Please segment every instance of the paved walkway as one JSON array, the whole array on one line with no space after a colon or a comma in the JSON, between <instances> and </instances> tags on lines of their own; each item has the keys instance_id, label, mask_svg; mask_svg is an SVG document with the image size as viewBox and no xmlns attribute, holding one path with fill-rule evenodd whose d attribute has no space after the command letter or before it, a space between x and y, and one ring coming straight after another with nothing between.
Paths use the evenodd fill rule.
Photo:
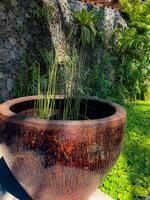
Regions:
<instances>
[{"instance_id":1,"label":"paved walkway","mask_svg":"<svg viewBox=\"0 0 150 200\"><path fill-rule=\"evenodd\" d=\"M107 195L100 191L98 189L91 197L89 200L115 200L113 199Z\"/></svg>"},{"instance_id":2,"label":"paved walkway","mask_svg":"<svg viewBox=\"0 0 150 200\"><path fill-rule=\"evenodd\" d=\"M113 199L107 195L103 193L98 190L90 197L90 199L88 200L115 200ZM7 193L5 193L5 194L1 192L2 190L0 192L0 200L19 200L15 198L11 195Z\"/></svg>"}]
</instances>

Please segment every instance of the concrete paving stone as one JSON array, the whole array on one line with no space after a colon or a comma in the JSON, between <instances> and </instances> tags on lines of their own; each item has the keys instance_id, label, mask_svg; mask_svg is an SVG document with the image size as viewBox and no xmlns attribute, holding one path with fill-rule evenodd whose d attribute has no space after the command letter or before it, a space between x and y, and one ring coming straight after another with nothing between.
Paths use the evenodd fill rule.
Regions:
<instances>
[{"instance_id":1,"label":"concrete paving stone","mask_svg":"<svg viewBox=\"0 0 150 200\"><path fill-rule=\"evenodd\" d=\"M96 190L96 192L88 199L91 200L115 200L113 199L107 195L102 192L98 190ZM4 195L0 197L1 200L19 200L15 198L11 195L12 194L7 193L4 194Z\"/></svg>"}]
</instances>

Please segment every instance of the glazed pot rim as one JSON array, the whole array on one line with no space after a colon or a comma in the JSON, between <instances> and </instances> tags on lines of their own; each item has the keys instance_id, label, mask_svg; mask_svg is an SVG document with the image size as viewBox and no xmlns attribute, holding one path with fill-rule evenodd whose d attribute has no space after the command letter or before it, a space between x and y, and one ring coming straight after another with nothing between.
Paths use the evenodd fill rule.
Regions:
<instances>
[{"instance_id":1,"label":"glazed pot rim","mask_svg":"<svg viewBox=\"0 0 150 200\"><path fill-rule=\"evenodd\" d=\"M106 123L112 123L119 120L125 120L126 116L126 112L124 108L118 104L113 102L102 99L100 99L96 97L80 97L83 99L93 100L97 102L104 103L114 108L115 110L114 114L111 115L107 117L95 119L83 120L52 120L42 119L31 117L25 117L21 114L13 112L10 108L15 105L21 103L29 101L33 101L39 98L38 96L25 96L27 97L14 98L16 99L9 100L5 102L0 105L0 117L4 118L3 119L14 123L21 124L34 127L36 128L40 127L42 128L51 126L55 126L76 125L88 126L92 124L93 125L100 124L100 122L103 126ZM64 97L59 95L58 95L54 98L59 99L64 99Z\"/></svg>"}]
</instances>

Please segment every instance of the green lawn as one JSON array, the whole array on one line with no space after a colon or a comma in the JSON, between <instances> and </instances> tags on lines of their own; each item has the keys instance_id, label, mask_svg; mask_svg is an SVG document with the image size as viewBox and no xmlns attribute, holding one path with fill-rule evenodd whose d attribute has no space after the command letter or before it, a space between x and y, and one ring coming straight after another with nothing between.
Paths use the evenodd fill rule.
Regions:
<instances>
[{"instance_id":1,"label":"green lawn","mask_svg":"<svg viewBox=\"0 0 150 200\"><path fill-rule=\"evenodd\" d=\"M127 111L127 127L125 139L124 144L123 151L118 161L104 181L100 189L112 197L116 200L140 200L144 199L145 200L148 195L150 195L150 101L144 102L141 101L139 102L130 103L125 106Z\"/></svg>"}]
</instances>

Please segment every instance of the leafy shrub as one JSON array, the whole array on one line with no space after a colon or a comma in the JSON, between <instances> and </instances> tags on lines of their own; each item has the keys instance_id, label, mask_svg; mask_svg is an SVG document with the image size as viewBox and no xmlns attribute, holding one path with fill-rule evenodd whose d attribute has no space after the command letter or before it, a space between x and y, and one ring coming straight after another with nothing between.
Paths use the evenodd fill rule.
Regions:
<instances>
[{"instance_id":1,"label":"leafy shrub","mask_svg":"<svg viewBox=\"0 0 150 200\"><path fill-rule=\"evenodd\" d=\"M118 43L116 44L118 49L117 56L121 58L117 63L119 67L118 74L120 77L120 84L124 86L127 92L127 98L134 99L144 99L145 94L148 88L148 84L150 73L147 67L150 62L149 56L150 58L150 22L149 18L150 14L150 1L148 0L144 3L138 0L131 2L128 0L121 0L120 2L122 6L124 11L128 16L127 27L123 30L117 30L118 35Z\"/></svg>"},{"instance_id":2,"label":"leafy shrub","mask_svg":"<svg viewBox=\"0 0 150 200\"><path fill-rule=\"evenodd\" d=\"M33 18L41 22L44 22L45 18L49 20L50 21L52 13L52 9L53 11L51 4L47 2L48 3L45 2L43 6L37 6L33 13Z\"/></svg>"},{"instance_id":3,"label":"leafy shrub","mask_svg":"<svg viewBox=\"0 0 150 200\"><path fill-rule=\"evenodd\" d=\"M106 98L114 99L113 98L122 100L126 99L131 100L140 99L144 99L149 86L150 75L150 71L147 67L150 63L150 22L149 18L150 14L150 0L146 0L144 4L139 0L131 2L127 0L121 0L121 4L124 11L128 17L126 22L128 26L123 29L119 28L115 29L109 41L104 38L103 44L104 44L103 48L105 53L102 59L102 75L100 75L98 80L97 78L96 84L98 83L100 89L101 85L99 79L102 79L103 81L103 72L104 70L106 75L107 71L108 64L114 75L113 79L105 78L110 81L110 88L106 85L106 91L109 90L106 94ZM115 72L112 71L115 70Z\"/></svg>"},{"instance_id":4,"label":"leafy shrub","mask_svg":"<svg viewBox=\"0 0 150 200\"><path fill-rule=\"evenodd\" d=\"M16 79L16 85L11 94L13 98L14 97L17 97L29 95L33 95L37 93L37 77L38 79L37 73L38 75L37 67L37 63L34 61L29 60L29 58L26 54L22 61L21 66L17 74Z\"/></svg>"},{"instance_id":5,"label":"leafy shrub","mask_svg":"<svg viewBox=\"0 0 150 200\"><path fill-rule=\"evenodd\" d=\"M23 58L21 64L20 68L16 76L16 84L11 93L11 96L14 97L18 97L32 95L37 95L38 91L38 74L39 66L41 69L41 83L42 83L41 87L43 91L46 90L47 84L47 78L48 76L47 71L49 68L50 61L49 58L50 55L46 49L40 49L38 53L39 58L38 56L34 57L33 55L29 54L26 53Z\"/></svg>"},{"instance_id":6,"label":"leafy shrub","mask_svg":"<svg viewBox=\"0 0 150 200\"><path fill-rule=\"evenodd\" d=\"M96 37L97 31L95 27L94 20L94 11L89 11L86 9L82 9L82 11L78 11L74 12L74 16L77 22L79 23L80 27L80 41L84 47L84 45L87 45L92 44L92 46L94 42Z\"/></svg>"},{"instance_id":7,"label":"leafy shrub","mask_svg":"<svg viewBox=\"0 0 150 200\"><path fill-rule=\"evenodd\" d=\"M85 8L80 11L77 11L73 12L73 15L75 19L79 25L79 39L82 46L87 46L89 45L93 47L95 45L95 41L99 38L101 37L101 32L99 24L101 17L102 19L102 14L101 12L97 12L94 10L89 11Z\"/></svg>"}]
</instances>

